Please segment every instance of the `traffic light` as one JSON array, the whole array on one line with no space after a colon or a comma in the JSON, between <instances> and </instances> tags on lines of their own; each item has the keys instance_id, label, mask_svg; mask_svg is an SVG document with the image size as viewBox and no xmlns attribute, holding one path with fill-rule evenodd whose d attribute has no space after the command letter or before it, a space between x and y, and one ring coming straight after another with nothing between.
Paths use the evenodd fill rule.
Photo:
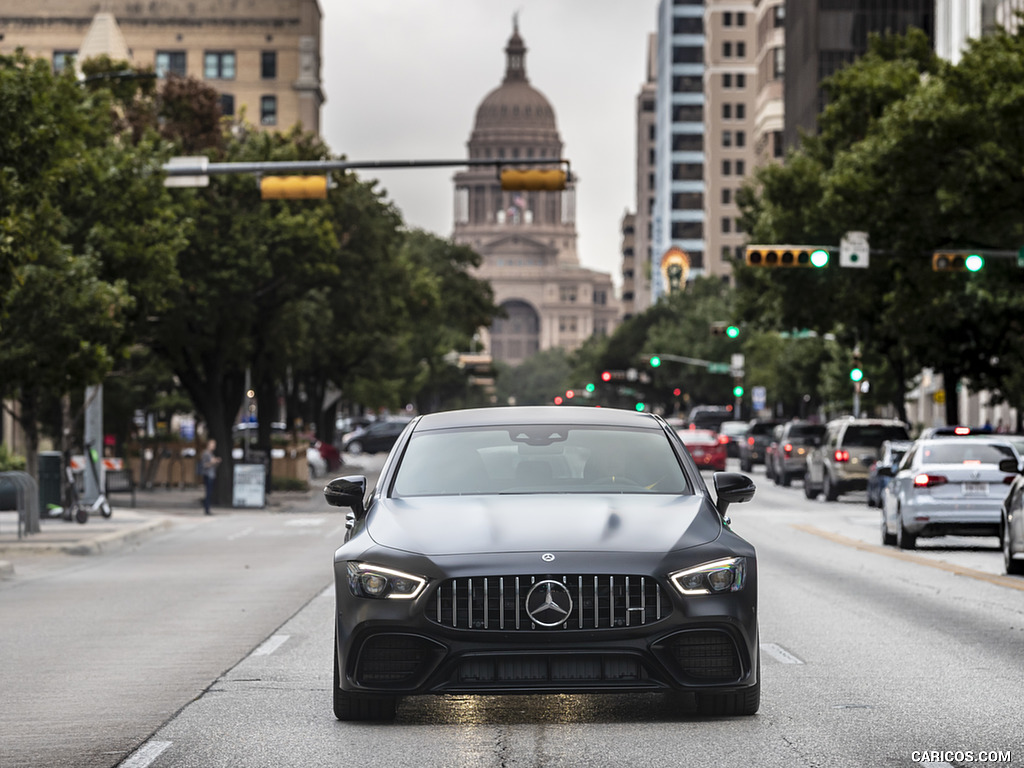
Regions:
<instances>
[{"instance_id":1,"label":"traffic light","mask_svg":"<svg viewBox=\"0 0 1024 768\"><path fill-rule=\"evenodd\" d=\"M652 368L658 368L661 364L661 360L659 356L655 355L650 358L649 363Z\"/></svg>"},{"instance_id":2,"label":"traffic light","mask_svg":"<svg viewBox=\"0 0 1024 768\"><path fill-rule=\"evenodd\" d=\"M735 325L729 325L725 330L725 334L728 338L733 339L737 338L740 333L740 329Z\"/></svg>"},{"instance_id":3,"label":"traffic light","mask_svg":"<svg viewBox=\"0 0 1024 768\"><path fill-rule=\"evenodd\" d=\"M500 173L501 189L506 190L542 190L557 191L566 189L567 177L566 171L559 169L503 169Z\"/></svg>"},{"instance_id":4,"label":"traffic light","mask_svg":"<svg viewBox=\"0 0 1024 768\"><path fill-rule=\"evenodd\" d=\"M607 382L611 381L612 376L610 371L607 370L602 372L600 377L603 382Z\"/></svg>"},{"instance_id":5,"label":"traffic light","mask_svg":"<svg viewBox=\"0 0 1024 768\"><path fill-rule=\"evenodd\" d=\"M594 383L588 383L585 387L585 391L589 394L594 393L596 388Z\"/></svg>"},{"instance_id":6,"label":"traffic light","mask_svg":"<svg viewBox=\"0 0 1024 768\"><path fill-rule=\"evenodd\" d=\"M863 370L859 367L854 367L850 370L849 377L851 381L856 383L862 381L864 376Z\"/></svg>"},{"instance_id":7,"label":"traffic light","mask_svg":"<svg viewBox=\"0 0 1024 768\"><path fill-rule=\"evenodd\" d=\"M726 331L726 322L716 322L718 321L710 323L710 335L714 336L718 336L725 335Z\"/></svg>"},{"instance_id":8,"label":"traffic light","mask_svg":"<svg viewBox=\"0 0 1024 768\"><path fill-rule=\"evenodd\" d=\"M741 398L744 394L744 387L738 384L733 387L733 395L737 398Z\"/></svg>"},{"instance_id":9,"label":"traffic light","mask_svg":"<svg viewBox=\"0 0 1024 768\"><path fill-rule=\"evenodd\" d=\"M961 271L978 272L984 267L985 260L981 254L967 251L937 251L932 254L932 271Z\"/></svg>"},{"instance_id":10,"label":"traffic light","mask_svg":"<svg viewBox=\"0 0 1024 768\"><path fill-rule=\"evenodd\" d=\"M277 199L327 199L328 180L326 176L267 176L260 179L261 200Z\"/></svg>"},{"instance_id":11,"label":"traffic light","mask_svg":"<svg viewBox=\"0 0 1024 768\"><path fill-rule=\"evenodd\" d=\"M821 268L828 265L830 258L830 252L828 246L808 245L750 245L745 248L747 266L770 267L806 267Z\"/></svg>"}]
</instances>

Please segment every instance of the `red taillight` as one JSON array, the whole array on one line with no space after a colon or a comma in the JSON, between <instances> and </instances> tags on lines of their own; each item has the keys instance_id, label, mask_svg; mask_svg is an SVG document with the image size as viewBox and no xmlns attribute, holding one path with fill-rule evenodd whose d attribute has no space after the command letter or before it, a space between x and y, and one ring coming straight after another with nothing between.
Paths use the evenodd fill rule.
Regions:
<instances>
[{"instance_id":1,"label":"red taillight","mask_svg":"<svg viewBox=\"0 0 1024 768\"><path fill-rule=\"evenodd\" d=\"M1016 477L1016 475L1007 475L1009 476L1005 476L1003 480L1003 484L1008 485L1012 484L1014 480Z\"/></svg>"},{"instance_id":2,"label":"red taillight","mask_svg":"<svg viewBox=\"0 0 1024 768\"><path fill-rule=\"evenodd\" d=\"M753 446L755 442L754 436L753 438L752 436L747 438L747 444Z\"/></svg>"},{"instance_id":3,"label":"red taillight","mask_svg":"<svg viewBox=\"0 0 1024 768\"><path fill-rule=\"evenodd\" d=\"M850 457L849 456L849 451L839 449L834 451L834 460L837 462L848 462Z\"/></svg>"},{"instance_id":4,"label":"red taillight","mask_svg":"<svg viewBox=\"0 0 1024 768\"><path fill-rule=\"evenodd\" d=\"M962 436L971 434L971 429L968 427L955 427L954 430L954 434L958 436Z\"/></svg>"},{"instance_id":5,"label":"red taillight","mask_svg":"<svg viewBox=\"0 0 1024 768\"><path fill-rule=\"evenodd\" d=\"M948 482L946 476L932 475L922 473L914 477L914 486L920 488L925 488L945 484Z\"/></svg>"},{"instance_id":6,"label":"red taillight","mask_svg":"<svg viewBox=\"0 0 1024 768\"><path fill-rule=\"evenodd\" d=\"M786 456L790 456L792 454L793 448L792 444L786 444L783 446L783 450Z\"/></svg>"},{"instance_id":7,"label":"red taillight","mask_svg":"<svg viewBox=\"0 0 1024 768\"><path fill-rule=\"evenodd\" d=\"M729 437L725 435L720 435L718 438L718 443L722 445L727 445L729 442Z\"/></svg>"}]
</instances>

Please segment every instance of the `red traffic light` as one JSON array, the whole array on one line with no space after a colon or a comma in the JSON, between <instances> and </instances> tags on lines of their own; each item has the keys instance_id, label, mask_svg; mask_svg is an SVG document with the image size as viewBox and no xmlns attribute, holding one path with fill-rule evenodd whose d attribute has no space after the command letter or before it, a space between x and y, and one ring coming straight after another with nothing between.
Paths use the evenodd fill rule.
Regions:
<instances>
[{"instance_id":1,"label":"red traffic light","mask_svg":"<svg viewBox=\"0 0 1024 768\"><path fill-rule=\"evenodd\" d=\"M560 396L555 396L554 399L554 404L557 405L561 405L563 402L563 398Z\"/></svg>"},{"instance_id":2,"label":"red traffic light","mask_svg":"<svg viewBox=\"0 0 1024 768\"><path fill-rule=\"evenodd\" d=\"M601 375L601 380L605 382L608 382L612 379L610 371L603 371Z\"/></svg>"},{"instance_id":3,"label":"red traffic light","mask_svg":"<svg viewBox=\"0 0 1024 768\"><path fill-rule=\"evenodd\" d=\"M572 399L575 395L575 391L570 389L566 391L565 395L566 399Z\"/></svg>"}]
</instances>

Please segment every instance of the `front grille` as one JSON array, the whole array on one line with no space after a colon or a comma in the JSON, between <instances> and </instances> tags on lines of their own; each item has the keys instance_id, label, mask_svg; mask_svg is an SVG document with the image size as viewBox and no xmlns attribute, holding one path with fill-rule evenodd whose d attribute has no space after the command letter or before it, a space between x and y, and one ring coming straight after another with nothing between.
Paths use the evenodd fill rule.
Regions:
<instances>
[{"instance_id":1,"label":"front grille","mask_svg":"<svg viewBox=\"0 0 1024 768\"><path fill-rule=\"evenodd\" d=\"M670 615L671 606L656 580L644 576L576 575L497 576L454 579L442 583L434 594L428 618L446 627L460 629L505 631L514 630L592 630L627 628L649 624ZM544 588L546 582L555 582L559 592L563 586L571 602L564 615L550 614L558 617L558 623L534 621L528 613L527 598L534 587Z\"/></svg>"},{"instance_id":2,"label":"front grille","mask_svg":"<svg viewBox=\"0 0 1024 768\"><path fill-rule=\"evenodd\" d=\"M410 635L380 634L367 639L360 648L354 677L362 684L391 684L407 682L421 674L425 664L437 653L436 647L426 639Z\"/></svg>"},{"instance_id":3,"label":"front grille","mask_svg":"<svg viewBox=\"0 0 1024 768\"><path fill-rule=\"evenodd\" d=\"M725 682L737 680L741 675L741 666L738 649L732 637L724 632L716 630L702 630L681 633L670 640L670 649L684 676L697 680L709 682Z\"/></svg>"}]
</instances>

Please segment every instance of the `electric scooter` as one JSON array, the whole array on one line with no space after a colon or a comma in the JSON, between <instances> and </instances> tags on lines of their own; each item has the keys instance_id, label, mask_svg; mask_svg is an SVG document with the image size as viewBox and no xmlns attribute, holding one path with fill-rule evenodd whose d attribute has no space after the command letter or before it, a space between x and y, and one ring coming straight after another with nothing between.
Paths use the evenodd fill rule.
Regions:
<instances>
[{"instance_id":1,"label":"electric scooter","mask_svg":"<svg viewBox=\"0 0 1024 768\"><path fill-rule=\"evenodd\" d=\"M98 492L97 498L88 507L82 504L79 495L76 480L69 456L65 460L64 464L66 483L66 503L63 509L62 518L68 521L74 520L82 525L88 521L89 515L98 512L105 518L109 518L112 514L112 509L106 497L100 481L97 465L97 455L90 442L86 447L86 458L95 481Z\"/></svg>"}]
</instances>

